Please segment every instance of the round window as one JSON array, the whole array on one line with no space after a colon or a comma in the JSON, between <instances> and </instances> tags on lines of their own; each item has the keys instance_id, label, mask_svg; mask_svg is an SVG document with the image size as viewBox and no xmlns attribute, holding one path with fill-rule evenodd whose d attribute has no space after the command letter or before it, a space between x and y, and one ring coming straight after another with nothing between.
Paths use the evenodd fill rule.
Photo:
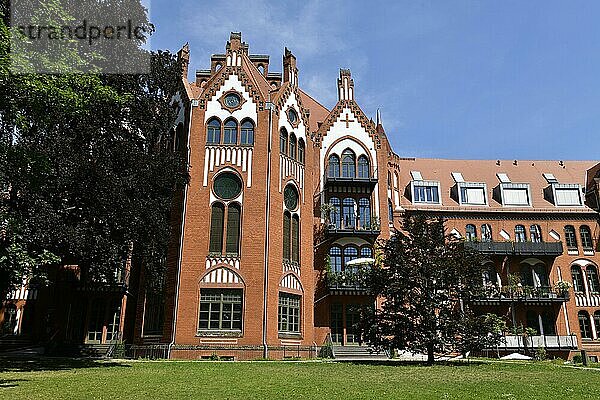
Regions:
<instances>
[{"instance_id":1,"label":"round window","mask_svg":"<svg viewBox=\"0 0 600 400\"><path fill-rule=\"evenodd\" d=\"M298 119L298 116L295 110L291 108L288 111L288 119L291 124L295 124Z\"/></svg>"},{"instance_id":2,"label":"round window","mask_svg":"<svg viewBox=\"0 0 600 400\"><path fill-rule=\"evenodd\" d=\"M241 192L242 188L242 184L240 180L236 174L230 172L226 172L221 174L215 179L214 186L214 191L215 195L224 200L230 200L238 197Z\"/></svg>"},{"instance_id":3,"label":"round window","mask_svg":"<svg viewBox=\"0 0 600 400\"><path fill-rule=\"evenodd\" d=\"M240 96L234 93L229 93L231 94L226 95L224 99L225 105L228 107L237 107L240 103Z\"/></svg>"},{"instance_id":4,"label":"round window","mask_svg":"<svg viewBox=\"0 0 600 400\"><path fill-rule=\"evenodd\" d=\"M293 211L294 210L298 207L298 202L299 198L298 193L294 186L290 185L289 185L285 187L284 192L284 201L285 205L288 209Z\"/></svg>"}]
</instances>

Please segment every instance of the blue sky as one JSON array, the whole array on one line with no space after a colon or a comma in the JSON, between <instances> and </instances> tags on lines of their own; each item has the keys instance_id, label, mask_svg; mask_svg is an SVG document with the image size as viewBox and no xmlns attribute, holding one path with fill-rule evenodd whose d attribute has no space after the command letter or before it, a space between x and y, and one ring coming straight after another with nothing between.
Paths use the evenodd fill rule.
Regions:
<instances>
[{"instance_id":1,"label":"blue sky","mask_svg":"<svg viewBox=\"0 0 600 400\"><path fill-rule=\"evenodd\" d=\"M270 54L270 71L281 71L281 56L285 45L297 56L300 73L300 86L330 109L336 102L336 80L340 68L350 68L355 82L357 101L367 115L374 117L377 107L381 110L384 126L395 151L402 156L472 159L600 159L600 1L537 1L354 1L254 1L152 0L151 19L158 29L152 39L152 47L176 51L186 42L190 42L192 70L209 67L210 54L223 52L230 31L240 31L252 54Z\"/></svg>"}]
</instances>

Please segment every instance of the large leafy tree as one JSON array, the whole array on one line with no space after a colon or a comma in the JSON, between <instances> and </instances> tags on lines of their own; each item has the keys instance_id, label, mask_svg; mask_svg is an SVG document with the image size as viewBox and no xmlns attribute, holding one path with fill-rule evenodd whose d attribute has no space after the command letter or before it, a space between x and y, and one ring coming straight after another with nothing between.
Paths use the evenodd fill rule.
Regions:
<instances>
[{"instance_id":1,"label":"large leafy tree","mask_svg":"<svg viewBox=\"0 0 600 400\"><path fill-rule=\"evenodd\" d=\"M41 75L35 74L13 74L10 69L8 3L4 0L0 4L0 134L0 279L0 294L21 283L24 277L43 275L46 264L78 264L89 276L112 279L115 270L128 258L139 260L150 270L150 276L159 271L169 237L169 212L175 188L187 181L186 155L165 147L166 136L175 121L176 111L170 101L181 86L181 66L173 55L167 52L151 53L150 73L124 75L76 74ZM131 51L143 51L136 42ZM136 12L145 13L144 7L137 7ZM107 2L97 0L102 7Z\"/></svg>"},{"instance_id":2,"label":"large leafy tree","mask_svg":"<svg viewBox=\"0 0 600 400\"><path fill-rule=\"evenodd\" d=\"M482 257L453 235L446 233L443 219L431 219L421 214L405 216L402 230L396 232L382 247L382 264L374 266L367 276L365 284L372 294L382 299L382 306L377 309L365 309L361 324L366 340L372 344L381 347L394 348L427 354L429 363L433 363L435 352L461 351L474 350L499 338L498 318L494 316L475 316L469 309L468 301L482 286Z\"/></svg>"}]
</instances>

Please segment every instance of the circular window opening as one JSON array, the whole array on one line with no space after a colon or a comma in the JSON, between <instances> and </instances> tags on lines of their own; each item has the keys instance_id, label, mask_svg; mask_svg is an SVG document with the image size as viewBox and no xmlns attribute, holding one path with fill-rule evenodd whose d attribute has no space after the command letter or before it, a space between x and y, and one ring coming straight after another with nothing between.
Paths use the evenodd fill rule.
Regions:
<instances>
[{"instance_id":1,"label":"circular window opening","mask_svg":"<svg viewBox=\"0 0 600 400\"><path fill-rule=\"evenodd\" d=\"M224 101L227 107L237 107L240 103L240 96L234 93L229 93L231 94L226 95L224 99Z\"/></svg>"},{"instance_id":2,"label":"circular window opening","mask_svg":"<svg viewBox=\"0 0 600 400\"><path fill-rule=\"evenodd\" d=\"M288 112L288 119L290 123L294 124L296 123L298 119L298 115L294 109L289 109Z\"/></svg>"},{"instance_id":3,"label":"circular window opening","mask_svg":"<svg viewBox=\"0 0 600 400\"><path fill-rule=\"evenodd\" d=\"M242 188L242 184L239 178L236 174L230 172L226 172L221 174L215 179L214 186L214 191L215 195L224 200L230 200L238 197L241 192Z\"/></svg>"},{"instance_id":4,"label":"circular window opening","mask_svg":"<svg viewBox=\"0 0 600 400\"><path fill-rule=\"evenodd\" d=\"M296 189L293 185L289 185L285 187L284 192L284 201L285 205L289 210L294 211L298 206L299 197Z\"/></svg>"}]
</instances>

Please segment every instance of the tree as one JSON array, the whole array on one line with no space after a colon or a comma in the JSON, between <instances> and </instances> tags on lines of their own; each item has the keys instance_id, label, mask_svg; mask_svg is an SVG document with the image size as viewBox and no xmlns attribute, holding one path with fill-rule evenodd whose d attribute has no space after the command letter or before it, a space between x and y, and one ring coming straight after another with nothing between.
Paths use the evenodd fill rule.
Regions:
<instances>
[{"instance_id":1,"label":"tree","mask_svg":"<svg viewBox=\"0 0 600 400\"><path fill-rule=\"evenodd\" d=\"M446 233L443 219L430 219L422 215L405 215L402 231L397 231L383 246L383 262L373 267L367 276L365 284L372 294L383 300L380 309L366 308L362 314L361 329L369 343L378 347L391 348L426 353L429 365L434 363L434 352L460 351L464 352L492 342L489 333L495 338L497 331L492 322L498 322L492 317L487 318L476 317L469 309L468 299L482 286L482 257L453 235Z\"/></svg>"},{"instance_id":2,"label":"tree","mask_svg":"<svg viewBox=\"0 0 600 400\"><path fill-rule=\"evenodd\" d=\"M168 135L177 115L171 100L181 88L181 65L170 52L151 53L151 73L123 75L75 74L42 75L32 74L14 75L9 70L9 51L8 2L2 0L0 11L0 127L0 294L21 283L24 277L43 275L45 264L76 264L91 278L115 279L114 273L128 257L141 261L150 272L148 278L159 274L169 238L169 215L175 189L188 181L186 150L173 152ZM138 7L136 12L145 12L144 8ZM98 0L99 5L107 4Z\"/></svg>"}]
</instances>

